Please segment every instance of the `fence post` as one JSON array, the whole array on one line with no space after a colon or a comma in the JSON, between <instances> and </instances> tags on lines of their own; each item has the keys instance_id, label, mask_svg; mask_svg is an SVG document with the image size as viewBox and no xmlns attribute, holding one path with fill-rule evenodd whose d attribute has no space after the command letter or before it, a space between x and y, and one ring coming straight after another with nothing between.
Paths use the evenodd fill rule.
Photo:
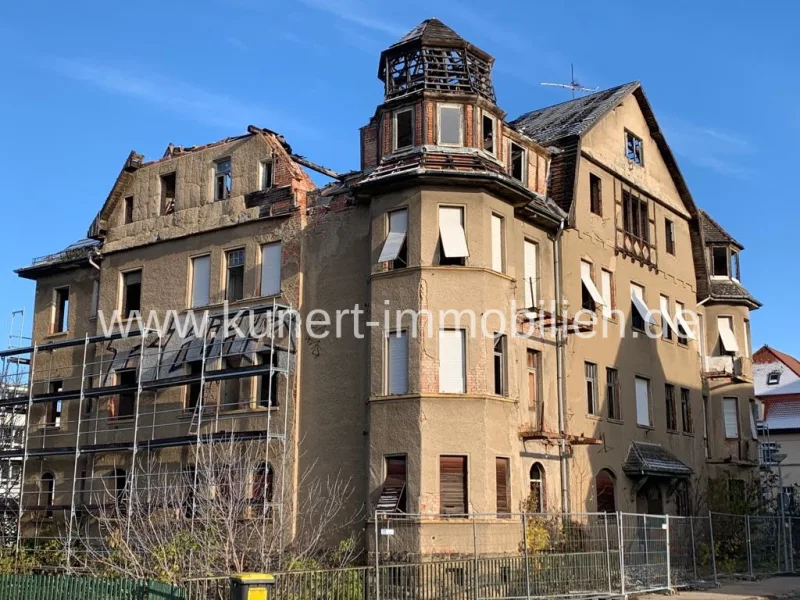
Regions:
<instances>
[{"instance_id":1,"label":"fence post","mask_svg":"<svg viewBox=\"0 0 800 600\"><path fill-rule=\"evenodd\" d=\"M474 512L472 513L473 535L473 548L474 552L473 569L473 576L474 596L475 600L478 600L479 596L478 584L479 580L478 575L478 554L477 533L476 516Z\"/></svg>"},{"instance_id":2,"label":"fence post","mask_svg":"<svg viewBox=\"0 0 800 600\"><path fill-rule=\"evenodd\" d=\"M794 573L794 560L793 556L794 552L793 545L792 521L792 517L788 517L788 535L789 547L788 551L789 567L791 573Z\"/></svg>"},{"instance_id":3,"label":"fence post","mask_svg":"<svg viewBox=\"0 0 800 600\"><path fill-rule=\"evenodd\" d=\"M753 578L752 549L751 545L750 524L750 519L749 515L745 515L746 527L746 540L747 556L749 575L752 580Z\"/></svg>"},{"instance_id":4,"label":"fence post","mask_svg":"<svg viewBox=\"0 0 800 600\"><path fill-rule=\"evenodd\" d=\"M525 570L526 592L526 598L530 599L531 596L529 559L527 543L527 513L523 512L522 514L523 536L523 547Z\"/></svg>"},{"instance_id":5,"label":"fence post","mask_svg":"<svg viewBox=\"0 0 800 600\"><path fill-rule=\"evenodd\" d=\"M695 583L698 579L697 566L696 552L695 545L695 537L693 523L695 517L690 516L688 517L690 524L690 533L692 548L692 558L694 573L694 579Z\"/></svg>"},{"instance_id":6,"label":"fence post","mask_svg":"<svg viewBox=\"0 0 800 600\"><path fill-rule=\"evenodd\" d=\"M622 512L617 512L618 530L619 556L620 589L620 593L624 598L626 596L625 587L625 578L624 555L624 536L623 525Z\"/></svg>"},{"instance_id":7,"label":"fence post","mask_svg":"<svg viewBox=\"0 0 800 600\"><path fill-rule=\"evenodd\" d=\"M669 515L665 515L666 537L666 559L667 581L667 588L669 591L672 587L671 582L671 565L670 546L670 542Z\"/></svg>"},{"instance_id":8,"label":"fence post","mask_svg":"<svg viewBox=\"0 0 800 600\"><path fill-rule=\"evenodd\" d=\"M375 550L374 548L375 556L375 599L380 600L380 586L379 563L379 533L378 512L376 508L374 524Z\"/></svg>"},{"instance_id":9,"label":"fence post","mask_svg":"<svg viewBox=\"0 0 800 600\"><path fill-rule=\"evenodd\" d=\"M611 565L610 550L609 531L608 524L608 514L606 511L604 514L605 538L606 554L607 562L608 582L609 594L612 594L613 591L612 586Z\"/></svg>"},{"instance_id":10,"label":"fence post","mask_svg":"<svg viewBox=\"0 0 800 600\"><path fill-rule=\"evenodd\" d=\"M709 511L709 529L711 549L712 566L714 581L716 583L718 583L718 579L716 563L716 554L714 537L713 528L713 518L712 513L713 512Z\"/></svg>"}]
</instances>

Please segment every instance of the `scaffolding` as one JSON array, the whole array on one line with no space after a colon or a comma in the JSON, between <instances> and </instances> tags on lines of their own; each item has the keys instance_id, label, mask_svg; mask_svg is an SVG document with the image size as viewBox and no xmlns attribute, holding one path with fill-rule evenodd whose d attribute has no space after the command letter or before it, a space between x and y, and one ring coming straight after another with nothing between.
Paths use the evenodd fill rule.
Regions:
<instances>
[{"instance_id":1,"label":"scaffolding","mask_svg":"<svg viewBox=\"0 0 800 600\"><path fill-rule=\"evenodd\" d=\"M204 503L235 504L236 490L247 495L247 516L251 528L261 528L262 558L283 547L288 526L286 483L291 450L288 444L296 360L296 314L292 307L276 302L217 314L204 313L201 326L189 327L177 317L163 330L142 329L14 347L0 353L4 377L0 385L0 415L22 415L21 440L0 447L0 462L19 464L17 495L4 488L3 504L16 521L3 531L5 545L19 549L55 544L63 551L67 567L80 565L87 554L103 551L103 525L116 524L127 539L143 514L169 513L193 532L199 520L213 518L213 512Z\"/></svg>"}]
</instances>

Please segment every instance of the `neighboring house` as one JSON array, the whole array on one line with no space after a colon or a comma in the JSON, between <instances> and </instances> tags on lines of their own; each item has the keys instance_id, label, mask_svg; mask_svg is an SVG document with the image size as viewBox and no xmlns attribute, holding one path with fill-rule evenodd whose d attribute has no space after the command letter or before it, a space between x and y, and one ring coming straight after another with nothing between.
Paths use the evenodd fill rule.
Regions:
<instances>
[{"instance_id":1,"label":"neighboring house","mask_svg":"<svg viewBox=\"0 0 800 600\"><path fill-rule=\"evenodd\" d=\"M378 66L386 98L361 130L359 170L340 176L299 157L278 133L251 125L245 135L194 148L169 147L161 160L149 161L132 151L83 242L17 271L36 283L34 339L40 374L35 370L24 506L27 516L64 514L103 487L96 480L110 476L123 487L137 452L156 452L189 469L194 442L232 433L240 439L270 440L270 501L284 504L289 521L304 498L304 473L353 482L346 511L463 514L514 513L525 503L533 510L687 512L696 507L709 477L752 479L757 463L756 431L748 426L753 395L748 312L761 306L740 284L738 254L743 247L696 205L638 81L508 119L496 99L490 73L494 59L437 20L430 18L382 53ZM231 308L293 306L306 318L312 310L365 308L375 318L383 308L429 312L434 339L412 337L408 323L366 327L364 336L314 338L305 331L294 340L246 342L238 350L193 339L99 340L101 314L200 309L219 314L226 300ZM557 324L559 333L503 334L497 311L508 311L511 302L523 310L514 327L525 329L531 317ZM608 336L584 339L574 333L579 310L591 311ZM498 335L482 336L475 326L441 315L446 310L473 310ZM303 167L329 174L335 181L318 190ZM434 538L435 520L420 525L419 543ZM565 302L566 317L551 308L558 294ZM698 312L699 323L688 324L681 311ZM84 377L84 345L91 368ZM654 318L658 308L671 319Z\"/></svg>"},{"instance_id":2,"label":"neighboring house","mask_svg":"<svg viewBox=\"0 0 800 600\"><path fill-rule=\"evenodd\" d=\"M763 421L760 425L761 451L761 467L777 475L777 466L772 458L773 453L787 454L781 464L781 471L783 478L783 486L792 507L798 498L797 489L800 484L800 361L765 344L753 356L753 366L755 393L762 406ZM768 491L772 495L774 486L770 484Z\"/></svg>"}]
</instances>

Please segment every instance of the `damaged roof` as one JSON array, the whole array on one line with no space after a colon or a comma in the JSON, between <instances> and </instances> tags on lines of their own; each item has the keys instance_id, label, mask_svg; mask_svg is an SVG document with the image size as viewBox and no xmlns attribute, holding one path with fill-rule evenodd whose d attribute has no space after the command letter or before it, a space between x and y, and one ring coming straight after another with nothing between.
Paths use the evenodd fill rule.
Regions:
<instances>
[{"instance_id":1,"label":"damaged roof","mask_svg":"<svg viewBox=\"0 0 800 600\"><path fill-rule=\"evenodd\" d=\"M628 476L635 477L646 476L687 478L693 474L693 470L679 459L671 452L659 444L634 441L630 446L626 460L623 466L623 470Z\"/></svg>"},{"instance_id":2,"label":"damaged roof","mask_svg":"<svg viewBox=\"0 0 800 600\"><path fill-rule=\"evenodd\" d=\"M738 282L731 279L712 279L710 285L710 296L715 299L722 300L731 300L744 301L760 307L763 304L757 300Z\"/></svg>"},{"instance_id":3,"label":"damaged roof","mask_svg":"<svg viewBox=\"0 0 800 600\"><path fill-rule=\"evenodd\" d=\"M710 216L706 211L701 209L699 214L704 237L707 244L732 244L736 246L741 250L745 247L732 237L728 232L723 229L721 225Z\"/></svg>"},{"instance_id":4,"label":"damaged roof","mask_svg":"<svg viewBox=\"0 0 800 600\"><path fill-rule=\"evenodd\" d=\"M411 42L418 42L428 45L456 45L465 46L469 43L451 28L436 18L429 18L420 23L403 36L389 48L393 48Z\"/></svg>"},{"instance_id":5,"label":"damaged roof","mask_svg":"<svg viewBox=\"0 0 800 600\"><path fill-rule=\"evenodd\" d=\"M54 270L80 262L87 261L89 256L102 246L102 242L88 238L84 238L77 241L58 252L34 259L31 265L14 270L16 273L23 277L27 274L38 273L49 270Z\"/></svg>"}]
</instances>

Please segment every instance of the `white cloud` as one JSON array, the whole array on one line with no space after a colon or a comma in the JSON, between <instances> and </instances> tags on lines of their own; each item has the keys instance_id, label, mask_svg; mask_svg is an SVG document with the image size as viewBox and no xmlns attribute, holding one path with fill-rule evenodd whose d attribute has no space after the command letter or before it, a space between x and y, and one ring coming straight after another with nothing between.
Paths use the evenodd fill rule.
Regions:
<instances>
[{"instance_id":1,"label":"white cloud","mask_svg":"<svg viewBox=\"0 0 800 600\"><path fill-rule=\"evenodd\" d=\"M395 37L401 37L406 31L392 23L366 14L365 6L356 0L299 0L307 6L328 13L342 20L376 32Z\"/></svg>"},{"instance_id":2,"label":"white cloud","mask_svg":"<svg viewBox=\"0 0 800 600\"><path fill-rule=\"evenodd\" d=\"M750 178L752 172L746 165L748 157L756 152L756 149L748 139L737 133L716 128L698 125L679 118L668 117L661 119L667 141L675 152L685 161L698 167L710 170L718 174L745 180Z\"/></svg>"}]
</instances>

